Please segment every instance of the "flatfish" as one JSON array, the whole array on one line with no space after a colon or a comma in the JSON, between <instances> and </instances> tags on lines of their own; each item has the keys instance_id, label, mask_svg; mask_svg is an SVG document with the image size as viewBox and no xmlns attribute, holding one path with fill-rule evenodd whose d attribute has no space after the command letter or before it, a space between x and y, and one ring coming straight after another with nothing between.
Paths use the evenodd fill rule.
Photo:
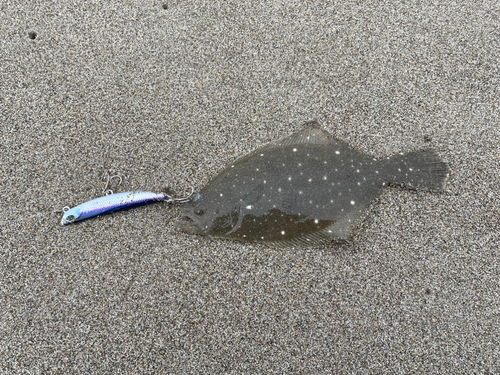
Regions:
<instances>
[{"instance_id":1,"label":"flatfish","mask_svg":"<svg viewBox=\"0 0 500 375\"><path fill-rule=\"evenodd\" d=\"M238 159L224 169L182 207L182 218L178 224L178 228L191 233L248 242L263 242L275 247L312 246L325 241L345 241L352 235L353 229L373 199L379 196L383 187L395 183L433 191L441 191L449 174L449 166L431 149L399 154L380 160L358 151L342 141L334 139L315 122L305 124L305 128L287 137L264 146Z\"/></svg>"}]
</instances>

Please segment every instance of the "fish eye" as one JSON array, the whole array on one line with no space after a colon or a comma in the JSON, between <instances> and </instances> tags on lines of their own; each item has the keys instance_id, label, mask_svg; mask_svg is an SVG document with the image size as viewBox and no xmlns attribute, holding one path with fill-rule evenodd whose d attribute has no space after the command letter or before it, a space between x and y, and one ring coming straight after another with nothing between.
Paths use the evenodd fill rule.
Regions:
<instances>
[{"instance_id":1,"label":"fish eye","mask_svg":"<svg viewBox=\"0 0 500 375\"><path fill-rule=\"evenodd\" d=\"M194 211L195 214L199 216L203 215L204 214L204 210L200 209L198 209Z\"/></svg>"},{"instance_id":2,"label":"fish eye","mask_svg":"<svg viewBox=\"0 0 500 375\"><path fill-rule=\"evenodd\" d=\"M76 216L74 215L68 215L65 219L65 221L70 223L74 221L76 218Z\"/></svg>"}]
</instances>

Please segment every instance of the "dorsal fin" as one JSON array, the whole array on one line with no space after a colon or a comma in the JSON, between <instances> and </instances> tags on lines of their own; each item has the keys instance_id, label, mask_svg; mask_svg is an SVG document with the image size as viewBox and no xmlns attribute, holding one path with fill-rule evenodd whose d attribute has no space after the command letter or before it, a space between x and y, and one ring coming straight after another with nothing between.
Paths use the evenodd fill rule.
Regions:
<instances>
[{"instance_id":1,"label":"dorsal fin","mask_svg":"<svg viewBox=\"0 0 500 375\"><path fill-rule=\"evenodd\" d=\"M289 136L280 139L260 147L253 151L236 159L232 164L234 165L250 159L256 155L276 148L304 144L327 144L332 142L327 132L319 128L317 121L312 121L303 125L308 127L298 131Z\"/></svg>"},{"instance_id":2,"label":"dorsal fin","mask_svg":"<svg viewBox=\"0 0 500 375\"><path fill-rule=\"evenodd\" d=\"M278 140L260 148L259 151L263 151L267 149L271 149L277 147L281 147L294 145L307 144L327 144L331 141L328 133L321 129L316 121L312 121L304 124L305 128L296 132L291 135Z\"/></svg>"}]
</instances>

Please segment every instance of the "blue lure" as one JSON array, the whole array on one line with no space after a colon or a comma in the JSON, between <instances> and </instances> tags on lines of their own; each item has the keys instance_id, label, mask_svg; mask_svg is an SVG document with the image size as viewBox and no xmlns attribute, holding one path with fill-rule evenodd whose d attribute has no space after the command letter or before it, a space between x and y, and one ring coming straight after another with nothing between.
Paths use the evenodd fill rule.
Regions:
<instances>
[{"instance_id":1,"label":"blue lure","mask_svg":"<svg viewBox=\"0 0 500 375\"><path fill-rule=\"evenodd\" d=\"M136 191L134 192L128 192L106 195L81 204L64 212L61 222L61 225L66 225L101 215L103 215L118 211L161 201L169 203L176 201L183 201L187 198L175 199L166 194L140 191Z\"/></svg>"}]
</instances>

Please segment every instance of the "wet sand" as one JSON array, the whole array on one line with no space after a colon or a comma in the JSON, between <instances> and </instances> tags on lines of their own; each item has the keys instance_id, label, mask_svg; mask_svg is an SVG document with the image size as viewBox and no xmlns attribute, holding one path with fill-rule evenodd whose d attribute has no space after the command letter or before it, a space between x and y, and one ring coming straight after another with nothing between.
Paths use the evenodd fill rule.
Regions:
<instances>
[{"instance_id":1,"label":"wet sand","mask_svg":"<svg viewBox=\"0 0 500 375\"><path fill-rule=\"evenodd\" d=\"M499 338L500 284L500 155L499 6L468 1L444 6L426 2L335 3L290 1L276 2L143 1L111 2L10 3L0 7L0 290L0 373L277 373L343 373L348 374L407 373L463 374L500 372ZM202 187L223 167L246 152L298 130L305 121L314 119L337 138L379 158L422 148L434 148L449 164L452 172L443 194L390 188L374 201L350 243L299 249L284 249L188 235L176 229L179 207L156 204L64 227L59 224L62 206L73 206L102 195L106 170L124 177L114 191L173 189L179 196Z\"/></svg>"}]
</instances>

